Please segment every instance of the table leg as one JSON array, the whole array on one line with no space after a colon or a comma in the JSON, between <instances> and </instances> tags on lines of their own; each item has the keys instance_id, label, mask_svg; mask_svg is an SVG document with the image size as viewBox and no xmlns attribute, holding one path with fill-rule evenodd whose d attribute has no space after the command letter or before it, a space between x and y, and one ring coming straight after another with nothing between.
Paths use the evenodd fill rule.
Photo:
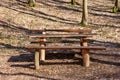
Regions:
<instances>
[{"instance_id":1,"label":"table leg","mask_svg":"<svg viewBox=\"0 0 120 80\"><path fill-rule=\"evenodd\" d=\"M83 66L88 67L90 66L90 61L89 50L84 50L86 49L82 50L83 63Z\"/></svg>"},{"instance_id":2,"label":"table leg","mask_svg":"<svg viewBox=\"0 0 120 80\"><path fill-rule=\"evenodd\" d=\"M40 61L44 61L45 59L45 49L42 49L39 51L40 55ZM41 46L46 46L43 44L41 44Z\"/></svg>"},{"instance_id":3,"label":"table leg","mask_svg":"<svg viewBox=\"0 0 120 80\"><path fill-rule=\"evenodd\" d=\"M44 61L45 59L45 49L40 49L39 54L40 52L40 61ZM43 46L44 48L45 44L45 40L47 39L43 38L40 38L40 46ZM42 32L42 34L47 34L44 32Z\"/></svg>"},{"instance_id":4,"label":"table leg","mask_svg":"<svg viewBox=\"0 0 120 80\"><path fill-rule=\"evenodd\" d=\"M35 62L34 60L35 64L35 69L39 69L39 52L36 51L35 54Z\"/></svg>"},{"instance_id":5,"label":"table leg","mask_svg":"<svg viewBox=\"0 0 120 80\"><path fill-rule=\"evenodd\" d=\"M81 50L83 61L83 66L88 67L89 67L90 63L90 61L89 50L83 49ZM88 46L87 39L85 36L83 39L82 37L82 41L81 46Z\"/></svg>"}]
</instances>

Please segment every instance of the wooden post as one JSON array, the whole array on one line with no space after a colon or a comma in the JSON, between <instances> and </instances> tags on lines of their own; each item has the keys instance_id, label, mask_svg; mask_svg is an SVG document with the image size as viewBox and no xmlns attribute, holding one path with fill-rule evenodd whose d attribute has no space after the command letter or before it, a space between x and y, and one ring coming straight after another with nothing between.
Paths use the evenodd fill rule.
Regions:
<instances>
[{"instance_id":1,"label":"wooden post","mask_svg":"<svg viewBox=\"0 0 120 80\"><path fill-rule=\"evenodd\" d=\"M83 46L83 42L82 44L83 40L82 39L84 38L80 38L81 44L80 42L80 46ZM79 55L82 55L82 50L80 49L81 54ZM83 32L79 32L79 34L83 34Z\"/></svg>"},{"instance_id":2,"label":"wooden post","mask_svg":"<svg viewBox=\"0 0 120 80\"><path fill-rule=\"evenodd\" d=\"M35 64L35 69L39 69L39 52L36 51L35 54L35 62L34 60Z\"/></svg>"},{"instance_id":3,"label":"wooden post","mask_svg":"<svg viewBox=\"0 0 120 80\"><path fill-rule=\"evenodd\" d=\"M40 61L44 61L45 59L45 49L40 49L39 54L40 52ZM40 46L45 46L45 38L40 38ZM44 30L42 33L43 34L45 34Z\"/></svg>"},{"instance_id":4,"label":"wooden post","mask_svg":"<svg viewBox=\"0 0 120 80\"><path fill-rule=\"evenodd\" d=\"M83 61L83 66L88 67L89 67L90 63L90 61L89 50L85 49L83 49L81 50ZM88 46L87 39L85 36L83 39L82 37L82 41L81 46Z\"/></svg>"},{"instance_id":5,"label":"wooden post","mask_svg":"<svg viewBox=\"0 0 120 80\"><path fill-rule=\"evenodd\" d=\"M83 49L85 50L82 50L83 63L83 66L88 67L90 66L90 61L89 50Z\"/></svg>"}]
</instances>

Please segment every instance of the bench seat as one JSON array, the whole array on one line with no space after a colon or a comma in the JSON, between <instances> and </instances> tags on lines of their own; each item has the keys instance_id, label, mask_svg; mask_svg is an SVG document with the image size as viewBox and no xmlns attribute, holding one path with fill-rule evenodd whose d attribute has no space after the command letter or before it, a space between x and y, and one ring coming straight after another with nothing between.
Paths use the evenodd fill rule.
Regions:
<instances>
[{"instance_id":1,"label":"bench seat","mask_svg":"<svg viewBox=\"0 0 120 80\"><path fill-rule=\"evenodd\" d=\"M92 37L93 35L97 35L95 34L36 34L34 35L33 33L32 35L28 35L32 38L64 38L77 37Z\"/></svg>"},{"instance_id":2,"label":"bench seat","mask_svg":"<svg viewBox=\"0 0 120 80\"><path fill-rule=\"evenodd\" d=\"M33 49L37 50L44 49L81 49L94 50L105 50L106 48L102 46L28 46L25 48L29 49Z\"/></svg>"}]
</instances>

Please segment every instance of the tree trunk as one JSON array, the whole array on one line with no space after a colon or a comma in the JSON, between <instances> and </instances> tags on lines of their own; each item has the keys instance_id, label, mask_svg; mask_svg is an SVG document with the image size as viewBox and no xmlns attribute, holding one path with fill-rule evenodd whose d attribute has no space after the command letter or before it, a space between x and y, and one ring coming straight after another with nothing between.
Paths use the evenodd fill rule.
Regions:
<instances>
[{"instance_id":1,"label":"tree trunk","mask_svg":"<svg viewBox=\"0 0 120 80\"><path fill-rule=\"evenodd\" d=\"M36 1L34 0L28 0L28 3L30 7L34 7L36 3Z\"/></svg>"},{"instance_id":2,"label":"tree trunk","mask_svg":"<svg viewBox=\"0 0 120 80\"><path fill-rule=\"evenodd\" d=\"M83 26L87 26L88 24L87 20L88 16L88 15L87 2L87 0L83 0L83 9L82 16L81 25Z\"/></svg>"},{"instance_id":3,"label":"tree trunk","mask_svg":"<svg viewBox=\"0 0 120 80\"><path fill-rule=\"evenodd\" d=\"M118 10L120 13L120 0L118 0Z\"/></svg>"},{"instance_id":4,"label":"tree trunk","mask_svg":"<svg viewBox=\"0 0 120 80\"><path fill-rule=\"evenodd\" d=\"M71 0L71 4L73 5L76 5L76 0Z\"/></svg>"},{"instance_id":5,"label":"tree trunk","mask_svg":"<svg viewBox=\"0 0 120 80\"><path fill-rule=\"evenodd\" d=\"M120 11L120 0L115 0L115 3L113 8L113 12L116 13L118 11Z\"/></svg>"},{"instance_id":6,"label":"tree trunk","mask_svg":"<svg viewBox=\"0 0 120 80\"><path fill-rule=\"evenodd\" d=\"M115 1L115 6L118 7L118 0Z\"/></svg>"}]
</instances>

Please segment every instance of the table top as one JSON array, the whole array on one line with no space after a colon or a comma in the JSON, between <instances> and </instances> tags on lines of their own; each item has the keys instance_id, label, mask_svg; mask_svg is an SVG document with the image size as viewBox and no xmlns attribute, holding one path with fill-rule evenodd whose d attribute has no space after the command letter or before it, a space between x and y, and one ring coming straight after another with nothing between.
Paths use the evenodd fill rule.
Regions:
<instances>
[{"instance_id":1,"label":"table top","mask_svg":"<svg viewBox=\"0 0 120 80\"><path fill-rule=\"evenodd\" d=\"M85 32L84 33L88 32L91 33L93 31L90 29L42 29L38 30L32 30L30 31L36 32L40 32L49 31L62 32L79 32L77 33L81 32Z\"/></svg>"},{"instance_id":2,"label":"table top","mask_svg":"<svg viewBox=\"0 0 120 80\"><path fill-rule=\"evenodd\" d=\"M69 38L72 37L70 38L75 37L92 37L93 35L97 35L95 34L31 34L33 35L28 35L32 38L53 38L51 37L56 38Z\"/></svg>"},{"instance_id":3,"label":"table top","mask_svg":"<svg viewBox=\"0 0 120 80\"><path fill-rule=\"evenodd\" d=\"M105 50L107 48L103 46L35 46L31 45L33 46L26 46L27 49L90 49L101 50Z\"/></svg>"}]
</instances>

